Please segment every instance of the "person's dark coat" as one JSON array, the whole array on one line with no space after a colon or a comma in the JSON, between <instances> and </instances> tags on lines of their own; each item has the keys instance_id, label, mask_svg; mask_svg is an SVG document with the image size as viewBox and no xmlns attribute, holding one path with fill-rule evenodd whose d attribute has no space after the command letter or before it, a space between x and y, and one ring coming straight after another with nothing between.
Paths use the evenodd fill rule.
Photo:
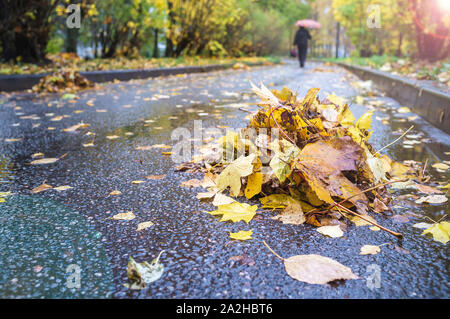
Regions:
<instances>
[{"instance_id":1,"label":"person's dark coat","mask_svg":"<svg viewBox=\"0 0 450 319\"><path fill-rule=\"evenodd\" d=\"M294 45L295 46L297 46L298 50L298 56L301 68L302 67L303 68L305 64L306 60L308 44L308 40L310 40L311 36L308 31L304 27L300 27L295 36Z\"/></svg>"},{"instance_id":2,"label":"person's dark coat","mask_svg":"<svg viewBox=\"0 0 450 319\"><path fill-rule=\"evenodd\" d=\"M311 39L311 36L306 28L302 27L300 27L295 36L294 45L297 46L307 46L308 44L308 39Z\"/></svg>"}]
</instances>

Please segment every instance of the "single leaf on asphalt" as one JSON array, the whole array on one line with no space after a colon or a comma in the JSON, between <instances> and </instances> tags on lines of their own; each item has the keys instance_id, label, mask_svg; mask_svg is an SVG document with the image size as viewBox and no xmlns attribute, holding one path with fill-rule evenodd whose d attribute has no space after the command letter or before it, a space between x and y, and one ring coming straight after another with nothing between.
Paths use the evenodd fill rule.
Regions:
<instances>
[{"instance_id":1,"label":"single leaf on asphalt","mask_svg":"<svg viewBox=\"0 0 450 319\"><path fill-rule=\"evenodd\" d=\"M421 192L427 194L441 194L444 193L436 188L429 186L418 184L416 184L416 188Z\"/></svg>"},{"instance_id":2,"label":"single leaf on asphalt","mask_svg":"<svg viewBox=\"0 0 450 319\"><path fill-rule=\"evenodd\" d=\"M444 203L448 201L448 198L444 195L431 195L424 197L420 198L417 200L416 201L417 204L425 203L436 204L440 204Z\"/></svg>"},{"instance_id":3,"label":"single leaf on asphalt","mask_svg":"<svg viewBox=\"0 0 450 319\"><path fill-rule=\"evenodd\" d=\"M131 211L129 211L125 213L120 213L113 216L111 219L116 220L132 220L136 217L134 213Z\"/></svg>"},{"instance_id":4,"label":"single leaf on asphalt","mask_svg":"<svg viewBox=\"0 0 450 319\"><path fill-rule=\"evenodd\" d=\"M120 195L123 193L121 191L115 190L109 193L111 194L108 195L115 196Z\"/></svg>"},{"instance_id":5,"label":"single leaf on asphalt","mask_svg":"<svg viewBox=\"0 0 450 319\"><path fill-rule=\"evenodd\" d=\"M63 191L68 190L73 188L73 187L66 185L63 186L55 187L54 190L59 191Z\"/></svg>"},{"instance_id":6,"label":"single leaf on asphalt","mask_svg":"<svg viewBox=\"0 0 450 319\"><path fill-rule=\"evenodd\" d=\"M373 245L365 245L361 247L360 251L360 255L374 255L380 252L381 250L379 246Z\"/></svg>"},{"instance_id":7,"label":"single leaf on asphalt","mask_svg":"<svg viewBox=\"0 0 450 319\"><path fill-rule=\"evenodd\" d=\"M319 255L312 254L308 255L299 255L290 257L284 260L285 267L288 275L297 280L311 284L326 284L329 282L336 280L358 279L358 277L353 273L351 269L330 258L324 257Z\"/></svg>"},{"instance_id":8,"label":"single leaf on asphalt","mask_svg":"<svg viewBox=\"0 0 450 319\"><path fill-rule=\"evenodd\" d=\"M110 135L105 137L110 140L114 140L120 138L120 136L116 135Z\"/></svg>"},{"instance_id":9,"label":"single leaf on asphalt","mask_svg":"<svg viewBox=\"0 0 450 319\"><path fill-rule=\"evenodd\" d=\"M150 221L145 222L139 223L137 228L136 231L140 231L145 229L154 225L154 223Z\"/></svg>"},{"instance_id":10,"label":"single leaf on asphalt","mask_svg":"<svg viewBox=\"0 0 450 319\"><path fill-rule=\"evenodd\" d=\"M34 153L32 156L32 158L42 158L44 155L45 154L40 152L38 153Z\"/></svg>"},{"instance_id":11,"label":"single leaf on asphalt","mask_svg":"<svg viewBox=\"0 0 450 319\"><path fill-rule=\"evenodd\" d=\"M339 225L334 225L336 226L323 226L316 229L317 231L318 232L324 235L334 238L342 237L344 234L342 230Z\"/></svg>"},{"instance_id":12,"label":"single leaf on asphalt","mask_svg":"<svg viewBox=\"0 0 450 319\"><path fill-rule=\"evenodd\" d=\"M85 128L90 126L90 124L84 123L81 123L77 124L63 130L65 132L74 132L81 128Z\"/></svg>"},{"instance_id":13,"label":"single leaf on asphalt","mask_svg":"<svg viewBox=\"0 0 450 319\"><path fill-rule=\"evenodd\" d=\"M246 188L245 187L245 192L244 192L247 199L250 199L261 192L263 180L263 174L260 172L254 172L253 174L249 175Z\"/></svg>"},{"instance_id":14,"label":"single leaf on asphalt","mask_svg":"<svg viewBox=\"0 0 450 319\"><path fill-rule=\"evenodd\" d=\"M421 223L417 223L412 226L412 227L422 229L426 229L431 227L432 225L433 227L433 224L422 222Z\"/></svg>"},{"instance_id":15,"label":"single leaf on asphalt","mask_svg":"<svg viewBox=\"0 0 450 319\"><path fill-rule=\"evenodd\" d=\"M41 159L35 160L30 163L32 165L40 165L51 164L56 162L60 159L58 158L43 158Z\"/></svg>"},{"instance_id":16,"label":"single leaf on asphalt","mask_svg":"<svg viewBox=\"0 0 450 319\"><path fill-rule=\"evenodd\" d=\"M225 205L218 206L217 210L209 212L209 214L214 215L222 215L221 222L226 221L238 222L244 220L247 224L255 216L258 206L256 205L251 206L245 203L233 202L233 203Z\"/></svg>"},{"instance_id":17,"label":"single leaf on asphalt","mask_svg":"<svg viewBox=\"0 0 450 319\"><path fill-rule=\"evenodd\" d=\"M132 184L138 185L139 184L145 183L145 181L141 180L134 180L136 181L132 181Z\"/></svg>"},{"instance_id":18,"label":"single leaf on asphalt","mask_svg":"<svg viewBox=\"0 0 450 319\"><path fill-rule=\"evenodd\" d=\"M241 177L245 177L253 173L253 162L256 156L255 154L251 154L246 157L242 156L237 159L228 165L220 174L217 179L217 187L220 192L228 187L232 188L230 192L232 196L238 196L240 192L241 186Z\"/></svg>"},{"instance_id":19,"label":"single leaf on asphalt","mask_svg":"<svg viewBox=\"0 0 450 319\"><path fill-rule=\"evenodd\" d=\"M392 216L391 219L392 220L397 223L405 223L409 222L409 218L406 216L397 214L397 215Z\"/></svg>"},{"instance_id":20,"label":"single leaf on asphalt","mask_svg":"<svg viewBox=\"0 0 450 319\"><path fill-rule=\"evenodd\" d=\"M76 98L78 97L74 94L66 93L68 94L64 94L62 97L62 99L67 99L71 100Z\"/></svg>"},{"instance_id":21,"label":"single leaf on asphalt","mask_svg":"<svg viewBox=\"0 0 450 319\"><path fill-rule=\"evenodd\" d=\"M242 231L242 229L240 232L234 233L230 232L230 238L236 240L248 240L252 239L253 230L246 231Z\"/></svg>"},{"instance_id":22,"label":"single leaf on asphalt","mask_svg":"<svg viewBox=\"0 0 450 319\"><path fill-rule=\"evenodd\" d=\"M31 190L31 193L36 194L44 191L50 189L52 189L52 186L44 183L43 184Z\"/></svg>"},{"instance_id":23,"label":"single leaf on asphalt","mask_svg":"<svg viewBox=\"0 0 450 319\"><path fill-rule=\"evenodd\" d=\"M153 180L158 180L162 179L167 175L149 175L151 176L147 176L146 179Z\"/></svg>"},{"instance_id":24,"label":"single leaf on asphalt","mask_svg":"<svg viewBox=\"0 0 450 319\"><path fill-rule=\"evenodd\" d=\"M157 258L154 259L150 264L146 262L138 263L130 256L127 270L129 283L124 285L127 288L136 290L146 288L146 285L151 283L159 279L162 275L164 271L164 267L159 261L161 254L165 251L161 251Z\"/></svg>"},{"instance_id":25,"label":"single leaf on asphalt","mask_svg":"<svg viewBox=\"0 0 450 319\"><path fill-rule=\"evenodd\" d=\"M438 223L437 223L426 229L424 231L421 235L429 234L427 233L432 234L434 240L442 243L445 244L450 240L450 222L442 221L444 222Z\"/></svg>"}]
</instances>

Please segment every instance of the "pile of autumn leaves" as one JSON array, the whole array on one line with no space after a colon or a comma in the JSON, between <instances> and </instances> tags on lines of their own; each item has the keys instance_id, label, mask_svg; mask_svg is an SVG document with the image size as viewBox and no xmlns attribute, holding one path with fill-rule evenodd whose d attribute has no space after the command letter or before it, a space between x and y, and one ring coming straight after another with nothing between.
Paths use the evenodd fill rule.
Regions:
<instances>
[{"instance_id":1,"label":"pile of autumn leaves","mask_svg":"<svg viewBox=\"0 0 450 319\"><path fill-rule=\"evenodd\" d=\"M70 68L66 68L49 75L48 75L41 79L39 83L32 88L32 92L43 93L74 92L94 86L93 83L88 80L77 71Z\"/></svg>"},{"instance_id":2,"label":"pile of autumn leaves","mask_svg":"<svg viewBox=\"0 0 450 319\"><path fill-rule=\"evenodd\" d=\"M391 160L388 156L379 154L368 142L371 132L372 110L356 120L344 99L330 94L324 101L318 98L319 89L311 89L304 98L300 99L288 89L270 91L262 85L258 88L252 84L252 89L261 99L257 113L251 116L249 126L237 132L230 131L214 143L203 146L201 153L190 163L180 165L177 169L191 171L200 166L206 177L200 185L208 190L197 195L199 200L211 200L217 209L208 213L221 216L220 221L249 222L257 213L258 206L239 202L235 199L244 196L248 199L258 198L265 210L282 210L275 218L284 223L300 225L306 223L323 228L324 232L340 230L337 226L345 224L345 218L358 225L377 224L368 212L382 213L389 210L390 197L385 185L390 181L417 178L416 169ZM252 232L244 230L237 233L230 233L230 238L243 240L251 238ZM278 129L277 137L271 129ZM228 189L230 196L223 194Z\"/></svg>"}]
</instances>

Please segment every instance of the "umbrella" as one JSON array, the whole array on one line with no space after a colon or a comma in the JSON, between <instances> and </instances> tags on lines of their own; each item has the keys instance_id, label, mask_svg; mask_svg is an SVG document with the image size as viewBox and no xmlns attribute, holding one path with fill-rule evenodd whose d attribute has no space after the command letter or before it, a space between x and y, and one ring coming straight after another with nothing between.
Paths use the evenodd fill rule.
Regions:
<instances>
[{"instance_id":1,"label":"umbrella","mask_svg":"<svg viewBox=\"0 0 450 319\"><path fill-rule=\"evenodd\" d=\"M321 28L321 24L319 22L309 19L305 19L303 20L299 20L294 24L299 27L313 28L317 29Z\"/></svg>"}]
</instances>

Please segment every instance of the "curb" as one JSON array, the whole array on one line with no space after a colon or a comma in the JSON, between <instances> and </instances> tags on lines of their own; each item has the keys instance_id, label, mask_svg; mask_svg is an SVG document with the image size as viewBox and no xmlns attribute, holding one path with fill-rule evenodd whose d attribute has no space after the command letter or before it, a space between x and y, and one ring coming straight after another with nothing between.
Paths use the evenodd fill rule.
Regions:
<instances>
[{"instance_id":1,"label":"curb","mask_svg":"<svg viewBox=\"0 0 450 319\"><path fill-rule=\"evenodd\" d=\"M351 65L344 63L338 63L336 64L354 73L364 81L372 80L377 88L386 93L386 95L396 100L401 104L407 106L436 127L450 135L450 94L442 92L438 90L421 86L414 81L380 71L358 66Z\"/></svg>"},{"instance_id":2,"label":"curb","mask_svg":"<svg viewBox=\"0 0 450 319\"><path fill-rule=\"evenodd\" d=\"M114 80L127 81L135 79L142 79L181 74L203 73L221 70L229 69L233 67L236 63L230 63L226 64L220 64L201 66L193 66L179 67L163 68L141 69L122 70L100 71L92 71L80 72L80 74L84 76L89 80L95 83L109 82ZM0 75L0 92L7 92L27 90L30 89L40 81L44 77L51 73L44 73L42 74L6 75ZM257 66L263 66L267 62L255 62L251 63L242 63L250 67Z\"/></svg>"}]
</instances>

